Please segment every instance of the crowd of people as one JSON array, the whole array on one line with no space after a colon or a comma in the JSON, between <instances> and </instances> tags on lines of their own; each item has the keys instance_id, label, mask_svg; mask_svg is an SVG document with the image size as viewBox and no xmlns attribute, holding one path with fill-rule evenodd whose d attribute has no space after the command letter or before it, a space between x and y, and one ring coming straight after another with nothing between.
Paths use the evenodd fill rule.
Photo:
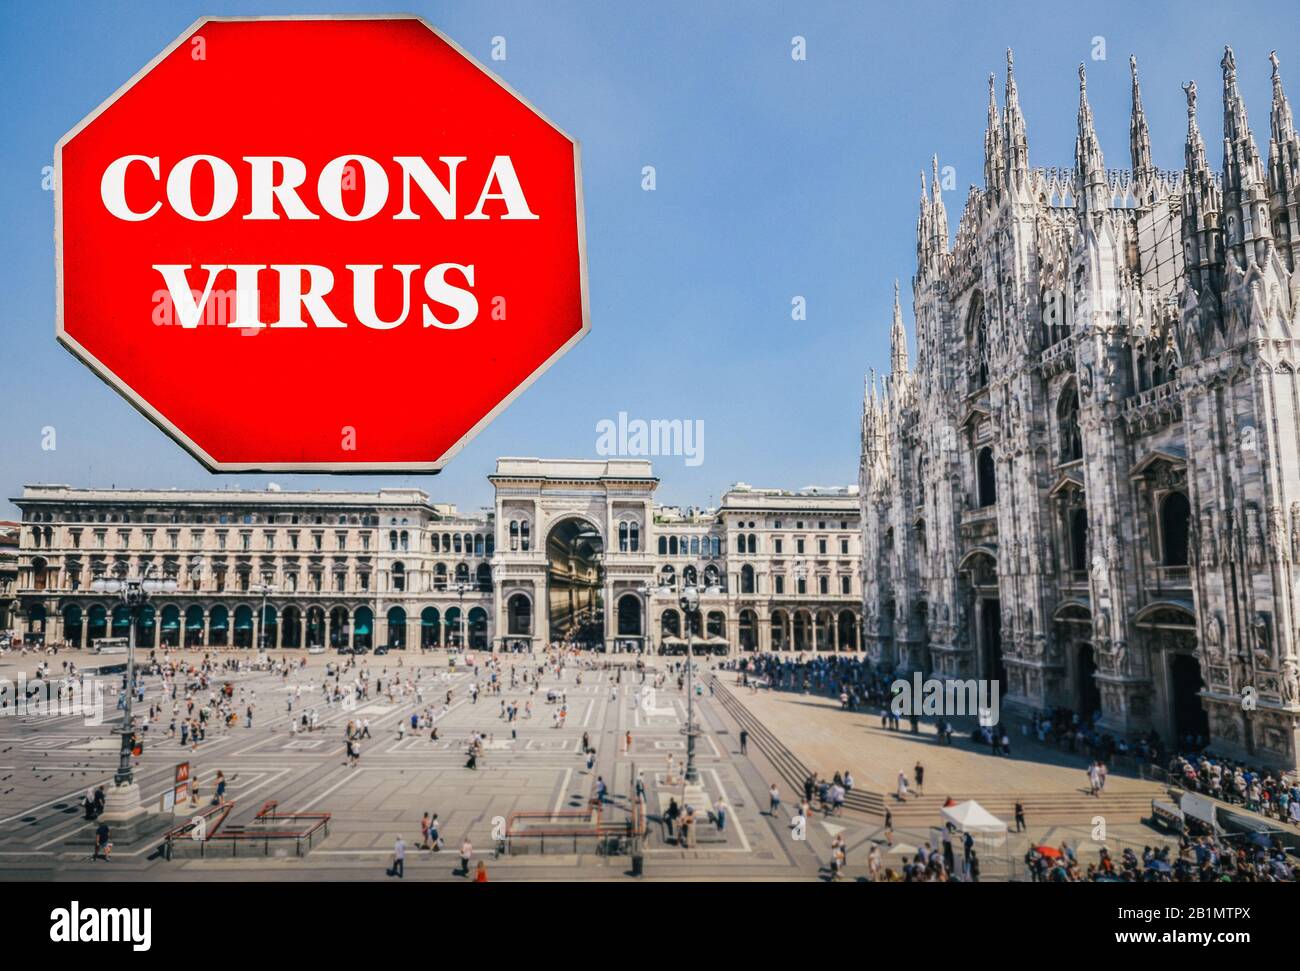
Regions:
<instances>
[{"instance_id":1,"label":"crowd of people","mask_svg":"<svg viewBox=\"0 0 1300 971\"><path fill-rule=\"evenodd\" d=\"M1295 871L1285 849L1277 839L1264 836L1229 838L1204 831L1197 833L1190 830L1182 834L1176 850L1167 845L1157 847L1145 846L1140 856L1133 848L1125 847L1116 860L1105 845L1099 848L1096 862L1083 863L1069 844L1064 841L1059 847L1031 846L1023 860L1032 882L1183 882L1295 882Z\"/></svg>"},{"instance_id":2,"label":"crowd of people","mask_svg":"<svg viewBox=\"0 0 1300 971\"><path fill-rule=\"evenodd\" d=\"M1173 755L1168 765L1169 779L1187 789L1275 819L1280 823L1300 826L1300 779L1270 770L1251 767L1239 762L1220 757L1208 751L1193 752Z\"/></svg>"}]
</instances>

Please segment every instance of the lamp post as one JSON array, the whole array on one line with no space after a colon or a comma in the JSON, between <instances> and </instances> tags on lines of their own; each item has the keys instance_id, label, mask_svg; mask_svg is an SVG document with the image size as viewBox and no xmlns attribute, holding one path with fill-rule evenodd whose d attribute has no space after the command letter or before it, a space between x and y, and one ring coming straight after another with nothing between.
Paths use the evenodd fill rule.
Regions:
<instances>
[{"instance_id":1,"label":"lamp post","mask_svg":"<svg viewBox=\"0 0 1300 971\"><path fill-rule=\"evenodd\" d=\"M691 785L699 782L699 774L695 764L695 745L696 731L693 710L694 689L693 684L693 657L692 620L699 610L699 591L693 586L684 586L679 599L679 605L683 611L687 638L687 672L688 716L685 730L687 741L687 763L685 773L685 781Z\"/></svg>"},{"instance_id":2,"label":"lamp post","mask_svg":"<svg viewBox=\"0 0 1300 971\"><path fill-rule=\"evenodd\" d=\"M468 629L466 616L463 605L465 594L469 592L473 589L472 585L466 581L458 581L453 588L458 597L459 609L459 618L461 630L460 645L459 645L463 652L467 646L467 633Z\"/></svg>"},{"instance_id":3,"label":"lamp post","mask_svg":"<svg viewBox=\"0 0 1300 971\"><path fill-rule=\"evenodd\" d=\"M259 636L259 653L266 653L266 634L267 596L278 591L270 583L270 574L263 574L263 581L258 584L253 584L250 588L250 592L261 594L262 598L261 613L258 626Z\"/></svg>"},{"instance_id":4,"label":"lamp post","mask_svg":"<svg viewBox=\"0 0 1300 971\"><path fill-rule=\"evenodd\" d=\"M695 766L695 740L698 734L695 723L693 711L693 701L695 693L693 681L694 658L693 651L693 619L700 616L700 591L693 585L683 586L679 599L679 605L683 611L687 637L687 676L688 714L686 730L687 742L687 764L685 774L685 782L692 784L699 782L699 773ZM709 596L720 594L721 588L716 585L705 587L704 593Z\"/></svg>"},{"instance_id":5,"label":"lamp post","mask_svg":"<svg viewBox=\"0 0 1300 971\"><path fill-rule=\"evenodd\" d=\"M124 713L121 729L121 745L118 769L114 776L114 789L106 801L104 817L119 823L132 823L143 812L131 765L133 730L133 704L135 667L134 660L137 620L140 609L153 594L174 592L177 588L176 580L170 577L158 579L151 576L154 566L150 563L138 576L130 576L124 568L118 577L97 576L92 583L92 589L101 594L117 594L128 610L129 625L127 672Z\"/></svg>"},{"instance_id":6,"label":"lamp post","mask_svg":"<svg viewBox=\"0 0 1300 971\"><path fill-rule=\"evenodd\" d=\"M653 654L654 650L651 617L651 598L656 592L661 592L660 588L653 588L646 582L636 588L636 592L641 596L644 602L642 621L643 636L643 652Z\"/></svg>"}]
</instances>

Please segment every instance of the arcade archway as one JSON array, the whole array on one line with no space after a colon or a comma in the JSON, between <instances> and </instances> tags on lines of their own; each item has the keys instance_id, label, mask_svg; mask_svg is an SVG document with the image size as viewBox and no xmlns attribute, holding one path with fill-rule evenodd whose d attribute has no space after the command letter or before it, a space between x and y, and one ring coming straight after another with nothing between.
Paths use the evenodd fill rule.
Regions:
<instances>
[{"instance_id":1,"label":"arcade archway","mask_svg":"<svg viewBox=\"0 0 1300 971\"><path fill-rule=\"evenodd\" d=\"M550 531L547 538L549 638L553 641L565 641L580 647L599 648L603 643L603 572L601 564L603 542L599 532L591 522L576 516L561 520Z\"/></svg>"}]
</instances>

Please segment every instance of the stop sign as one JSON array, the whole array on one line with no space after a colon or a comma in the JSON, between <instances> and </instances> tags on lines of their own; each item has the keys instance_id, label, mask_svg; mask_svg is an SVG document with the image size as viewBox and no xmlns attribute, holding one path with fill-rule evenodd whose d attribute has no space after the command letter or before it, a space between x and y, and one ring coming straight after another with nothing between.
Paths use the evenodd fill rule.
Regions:
<instances>
[{"instance_id":1,"label":"stop sign","mask_svg":"<svg viewBox=\"0 0 1300 971\"><path fill-rule=\"evenodd\" d=\"M589 330L579 145L424 20L412 17L201 19L58 143L56 154L57 337L65 346L212 471L435 471Z\"/></svg>"}]
</instances>

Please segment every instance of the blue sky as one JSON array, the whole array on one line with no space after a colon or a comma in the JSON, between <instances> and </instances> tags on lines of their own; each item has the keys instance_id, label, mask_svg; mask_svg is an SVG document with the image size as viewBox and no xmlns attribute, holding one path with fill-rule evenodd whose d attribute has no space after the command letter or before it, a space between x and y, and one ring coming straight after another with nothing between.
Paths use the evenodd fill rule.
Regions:
<instances>
[{"instance_id":1,"label":"blue sky","mask_svg":"<svg viewBox=\"0 0 1300 971\"><path fill-rule=\"evenodd\" d=\"M1186 113L1180 82L1198 80L1202 130L1215 165L1221 128L1219 62L1224 42L1233 44L1253 128L1266 151L1270 89L1267 53L1276 46L1292 98L1300 98L1300 19L1274 4L1265 18L1227 17L1223 3L937 4L650 2L453 2L404 5L432 21L582 142L593 331L435 477L211 475L55 343L52 195L40 186L56 140L201 15L392 10L392 2L167 3L4 3L0 17L0 344L0 498L15 496L26 481L127 486L351 488L413 484L469 510L492 501L486 475L499 455L596 457L596 423L626 410L631 417L704 420L704 464L688 468L681 457L655 459L662 502L710 504L735 480L788 488L855 481L863 372L887 367L892 280L901 278L906 309L913 264L918 172L934 153L956 169L959 190L946 196L954 228L967 184L981 181L987 73L1004 74L1004 48L1013 47L1033 166L1073 164L1078 61L1087 60L1090 96L1108 166L1128 166L1129 52L1137 54L1157 165L1181 168ZM508 60L488 61L494 35L506 37ZM657 191L640 189L643 165L657 167ZM806 37L807 60L789 56L794 35ZM807 300L807 321L791 320L791 299ZM41 450L43 427L57 429L57 450ZM1105 38L1106 60L1091 59L1097 36Z\"/></svg>"}]
</instances>

